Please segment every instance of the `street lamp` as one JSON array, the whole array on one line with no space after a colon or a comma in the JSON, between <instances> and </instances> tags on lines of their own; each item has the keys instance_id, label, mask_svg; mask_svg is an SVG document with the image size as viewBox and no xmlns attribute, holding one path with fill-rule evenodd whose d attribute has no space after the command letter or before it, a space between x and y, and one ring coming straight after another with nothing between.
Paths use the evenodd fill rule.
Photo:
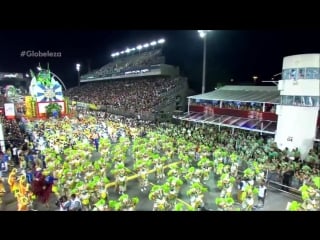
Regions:
<instances>
[{"instance_id":1,"label":"street lamp","mask_svg":"<svg viewBox=\"0 0 320 240\"><path fill-rule=\"evenodd\" d=\"M76 65L76 69L78 73L78 86L80 86L80 66L81 66L78 62Z\"/></svg>"},{"instance_id":2,"label":"street lamp","mask_svg":"<svg viewBox=\"0 0 320 240\"><path fill-rule=\"evenodd\" d=\"M198 30L198 31L200 38L203 38L203 67L202 84L202 94L205 93L205 85L206 69L206 39L207 33L208 33L212 30Z\"/></svg>"}]
</instances>

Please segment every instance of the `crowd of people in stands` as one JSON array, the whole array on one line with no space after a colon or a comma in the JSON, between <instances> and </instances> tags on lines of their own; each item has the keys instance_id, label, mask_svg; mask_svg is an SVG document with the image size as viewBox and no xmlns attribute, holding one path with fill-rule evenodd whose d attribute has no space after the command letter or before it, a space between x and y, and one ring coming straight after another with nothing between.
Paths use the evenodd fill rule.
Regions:
<instances>
[{"instance_id":1,"label":"crowd of people in stands","mask_svg":"<svg viewBox=\"0 0 320 240\"><path fill-rule=\"evenodd\" d=\"M90 76L93 77L99 78L101 77L105 77L111 74L116 73L125 72L135 70L138 68L142 69L145 67L149 67L150 65L161 64L159 63L164 63L164 59L161 55L161 49L157 49L155 50L148 51L144 52L139 53L141 54L136 54L123 57L123 56L114 59L114 61L107 64L103 66L99 69L87 74L83 75L81 78L85 79Z\"/></svg>"},{"instance_id":2,"label":"crowd of people in stands","mask_svg":"<svg viewBox=\"0 0 320 240\"><path fill-rule=\"evenodd\" d=\"M132 79L127 79L115 81L97 82L89 83L82 86L69 89L65 92L65 96L69 96L70 98L80 102L91 103L101 106L103 106L110 110L114 110L129 113L134 116L149 114L153 112L155 107L161 103L164 99L164 94L172 89L176 88L177 84L180 79L179 77L175 78L157 77L150 77L152 78Z\"/></svg>"}]
</instances>

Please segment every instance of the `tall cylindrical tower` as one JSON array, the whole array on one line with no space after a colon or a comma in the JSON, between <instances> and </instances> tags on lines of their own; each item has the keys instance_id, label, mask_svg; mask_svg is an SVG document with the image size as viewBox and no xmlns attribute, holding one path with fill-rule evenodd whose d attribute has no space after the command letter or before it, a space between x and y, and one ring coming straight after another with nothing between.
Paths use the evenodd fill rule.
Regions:
<instances>
[{"instance_id":1,"label":"tall cylindrical tower","mask_svg":"<svg viewBox=\"0 0 320 240\"><path fill-rule=\"evenodd\" d=\"M288 149L299 148L302 158L306 156L309 150L313 148L313 144L316 136L316 130L319 108L320 82L320 54L302 54L300 55L296 55L284 57L282 71L282 78L279 82L278 89L280 92L281 101L277 108L276 112L278 115L277 129L275 139L279 148L282 149L288 147Z\"/></svg>"}]
</instances>

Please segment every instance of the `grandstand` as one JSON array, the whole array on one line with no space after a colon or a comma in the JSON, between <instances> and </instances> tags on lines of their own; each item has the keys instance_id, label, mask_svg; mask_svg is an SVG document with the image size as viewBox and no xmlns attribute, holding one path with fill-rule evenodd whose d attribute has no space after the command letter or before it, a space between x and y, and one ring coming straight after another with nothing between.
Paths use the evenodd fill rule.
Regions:
<instances>
[{"instance_id":1,"label":"grandstand","mask_svg":"<svg viewBox=\"0 0 320 240\"><path fill-rule=\"evenodd\" d=\"M162 51L159 49L153 50L144 52L140 54L131 55L118 58L96 70L95 70L80 77L80 83L102 80L107 80L120 78L135 77L138 75L144 76L147 75L159 75L160 64L164 64L165 60L164 56L161 55Z\"/></svg>"},{"instance_id":2,"label":"grandstand","mask_svg":"<svg viewBox=\"0 0 320 240\"><path fill-rule=\"evenodd\" d=\"M138 118L150 121L170 121L172 118L172 113L177 110L186 110L186 98L188 90L188 86L187 79L180 76L180 72L179 68L171 65L165 64L165 58L162 54L162 48L152 48L152 49L136 52L136 54L129 54L117 57L114 57L113 61L96 70L81 76L80 79L82 86L70 89L64 94L77 102L78 107L89 106L88 102L95 105L97 109L111 113L128 117ZM90 95L95 92L94 96Z\"/></svg>"}]
</instances>

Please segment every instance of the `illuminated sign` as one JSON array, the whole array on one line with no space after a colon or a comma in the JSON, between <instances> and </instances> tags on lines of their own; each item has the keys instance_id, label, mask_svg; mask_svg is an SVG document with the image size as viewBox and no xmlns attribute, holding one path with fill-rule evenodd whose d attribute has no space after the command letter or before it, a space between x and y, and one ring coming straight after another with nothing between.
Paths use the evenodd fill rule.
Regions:
<instances>
[{"instance_id":1,"label":"illuminated sign","mask_svg":"<svg viewBox=\"0 0 320 240\"><path fill-rule=\"evenodd\" d=\"M4 77L7 78L15 78L19 75L17 74L5 74Z\"/></svg>"},{"instance_id":2,"label":"illuminated sign","mask_svg":"<svg viewBox=\"0 0 320 240\"><path fill-rule=\"evenodd\" d=\"M2 73L4 72L0 73L0 78L21 78L21 79L23 78L23 74L21 73Z\"/></svg>"}]
</instances>

